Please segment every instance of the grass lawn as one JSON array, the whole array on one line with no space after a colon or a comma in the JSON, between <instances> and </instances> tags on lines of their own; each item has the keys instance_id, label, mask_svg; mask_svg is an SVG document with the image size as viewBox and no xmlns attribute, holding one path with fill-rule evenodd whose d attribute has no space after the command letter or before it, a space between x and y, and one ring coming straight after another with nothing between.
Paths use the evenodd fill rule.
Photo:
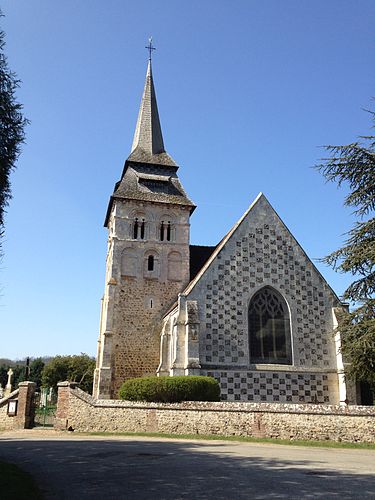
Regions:
<instances>
[{"instance_id":1,"label":"grass lawn","mask_svg":"<svg viewBox=\"0 0 375 500\"><path fill-rule=\"evenodd\" d=\"M31 500L41 500L43 497L33 478L27 473L23 471L17 466L6 462L0 461L0 496L2 500L22 500L26 499Z\"/></svg>"}]
</instances>

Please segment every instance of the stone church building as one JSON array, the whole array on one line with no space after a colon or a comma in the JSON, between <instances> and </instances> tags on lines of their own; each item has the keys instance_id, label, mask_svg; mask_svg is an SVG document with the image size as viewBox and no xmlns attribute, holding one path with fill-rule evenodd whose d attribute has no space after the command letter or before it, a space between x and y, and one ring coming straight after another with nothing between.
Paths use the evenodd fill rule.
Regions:
<instances>
[{"instance_id":1,"label":"stone church building","mask_svg":"<svg viewBox=\"0 0 375 500\"><path fill-rule=\"evenodd\" d=\"M165 150L159 118L150 60L131 152L109 202L105 223L109 233L104 296L102 300L100 331L94 386L94 397L101 399L116 398L121 384L127 378L156 374L160 376L191 375L207 375L215 377L220 383L222 399L228 401L338 404L350 398L343 373L339 334L334 332L336 325L336 310L343 305L280 218L264 195L260 194L216 247L189 245L190 216L196 207L185 192L178 177L178 165Z\"/></svg>"}]
</instances>

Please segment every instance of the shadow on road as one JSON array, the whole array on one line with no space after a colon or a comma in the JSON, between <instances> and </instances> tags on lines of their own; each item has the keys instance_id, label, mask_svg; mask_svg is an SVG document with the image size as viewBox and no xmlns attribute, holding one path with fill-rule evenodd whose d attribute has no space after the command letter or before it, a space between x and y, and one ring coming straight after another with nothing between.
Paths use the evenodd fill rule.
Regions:
<instances>
[{"instance_id":1,"label":"shadow on road","mask_svg":"<svg viewBox=\"0 0 375 500\"><path fill-rule=\"evenodd\" d=\"M25 470L33 474L48 498L63 499L108 499L112 498L137 499L205 499L340 498L375 498L375 476L370 474L343 473L329 468L325 469L325 461L309 458L309 448L304 454L302 460L278 458L276 446L272 458L262 456L262 448L251 447L251 451L239 453L235 444L205 442L205 444L182 441L146 441L133 439L115 440L42 440L0 439L0 458L18 464Z\"/></svg>"}]
</instances>

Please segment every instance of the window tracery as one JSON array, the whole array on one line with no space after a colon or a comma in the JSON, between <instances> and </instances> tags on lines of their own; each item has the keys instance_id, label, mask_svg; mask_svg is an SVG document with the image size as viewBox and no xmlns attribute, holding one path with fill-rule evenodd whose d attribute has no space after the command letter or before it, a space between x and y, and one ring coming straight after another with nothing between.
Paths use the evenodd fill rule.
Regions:
<instances>
[{"instance_id":1,"label":"window tracery","mask_svg":"<svg viewBox=\"0 0 375 500\"><path fill-rule=\"evenodd\" d=\"M256 293L250 302L248 312L249 343L250 347L250 356L251 362L260 363L270 363L291 364L291 356L290 321L288 308L286 303L282 296L275 290L270 287L264 287Z\"/></svg>"}]
</instances>

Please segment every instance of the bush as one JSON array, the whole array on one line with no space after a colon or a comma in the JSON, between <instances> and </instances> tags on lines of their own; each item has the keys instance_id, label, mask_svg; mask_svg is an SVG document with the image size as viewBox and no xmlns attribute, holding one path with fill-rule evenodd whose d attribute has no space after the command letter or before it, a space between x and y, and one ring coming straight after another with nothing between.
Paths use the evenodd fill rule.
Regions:
<instances>
[{"instance_id":1,"label":"bush","mask_svg":"<svg viewBox=\"0 0 375 500\"><path fill-rule=\"evenodd\" d=\"M154 402L172 403L186 401L220 401L220 388L218 382L213 377L199 376L190 376L160 377L153 376L130 379L124 382L119 391L119 397L124 400Z\"/></svg>"}]
</instances>

